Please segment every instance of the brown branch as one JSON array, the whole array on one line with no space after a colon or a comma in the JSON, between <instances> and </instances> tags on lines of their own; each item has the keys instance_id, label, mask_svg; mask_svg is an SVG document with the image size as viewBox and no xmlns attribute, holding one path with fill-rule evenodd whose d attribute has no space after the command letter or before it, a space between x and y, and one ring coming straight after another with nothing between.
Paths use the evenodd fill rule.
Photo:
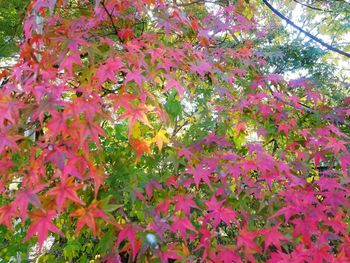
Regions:
<instances>
[{"instance_id":1,"label":"brown branch","mask_svg":"<svg viewBox=\"0 0 350 263\"><path fill-rule=\"evenodd\" d=\"M348 58L350 58L350 54L335 47L331 46L331 45L326 43L320 39L306 31L300 27L295 24L290 20L273 7L267 0L263 0L264 4L274 13L289 24L306 35L307 36L314 41L325 47L329 50L333 51L344 56Z\"/></svg>"},{"instance_id":2,"label":"brown branch","mask_svg":"<svg viewBox=\"0 0 350 263\"><path fill-rule=\"evenodd\" d=\"M119 38L118 31L118 30L115 24L114 23L112 15L108 10L104 3L104 1L102 1L101 4L108 16L114 30L117 37L120 42L124 42Z\"/></svg>"},{"instance_id":3,"label":"brown branch","mask_svg":"<svg viewBox=\"0 0 350 263\"><path fill-rule=\"evenodd\" d=\"M175 126L172 133L171 138L174 138L181 129L189 123L189 120L186 120L182 125L178 126L178 124L176 121Z\"/></svg>"},{"instance_id":4,"label":"brown branch","mask_svg":"<svg viewBox=\"0 0 350 263\"><path fill-rule=\"evenodd\" d=\"M120 87L114 89L110 89L104 88L102 85L101 87L103 91L103 95L102 93L101 98L104 97L109 94L115 94L122 88Z\"/></svg>"},{"instance_id":5,"label":"brown branch","mask_svg":"<svg viewBox=\"0 0 350 263\"><path fill-rule=\"evenodd\" d=\"M196 4L202 4L209 3L219 5L221 4L216 2L217 1L201 0L195 0L191 2L183 3L177 3L177 1L176 0L172 1L174 2L174 6L181 7L185 7Z\"/></svg>"}]
</instances>

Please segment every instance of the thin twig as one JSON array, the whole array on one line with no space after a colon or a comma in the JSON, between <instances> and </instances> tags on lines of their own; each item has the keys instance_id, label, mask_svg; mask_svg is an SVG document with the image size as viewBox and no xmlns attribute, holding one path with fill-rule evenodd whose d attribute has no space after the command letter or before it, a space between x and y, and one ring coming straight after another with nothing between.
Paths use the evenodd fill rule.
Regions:
<instances>
[{"instance_id":1,"label":"thin twig","mask_svg":"<svg viewBox=\"0 0 350 263\"><path fill-rule=\"evenodd\" d=\"M104 1L102 1L101 4L103 7L108 16L117 37L120 42L124 42L119 38L118 31L118 30L115 24L114 23L112 15L108 10L104 3Z\"/></svg>"},{"instance_id":2,"label":"thin twig","mask_svg":"<svg viewBox=\"0 0 350 263\"><path fill-rule=\"evenodd\" d=\"M306 31L300 27L298 26L286 17L272 6L267 0L263 0L264 4L274 13L289 24L306 35L307 36L316 42L330 50L347 57L348 58L350 58L350 54L335 47L331 45L326 43L320 39Z\"/></svg>"},{"instance_id":3,"label":"thin twig","mask_svg":"<svg viewBox=\"0 0 350 263\"><path fill-rule=\"evenodd\" d=\"M295 2L303 6L313 10L327 12L333 12L335 11L327 10L316 7L303 3L302 3L297 0L292 0Z\"/></svg>"}]
</instances>

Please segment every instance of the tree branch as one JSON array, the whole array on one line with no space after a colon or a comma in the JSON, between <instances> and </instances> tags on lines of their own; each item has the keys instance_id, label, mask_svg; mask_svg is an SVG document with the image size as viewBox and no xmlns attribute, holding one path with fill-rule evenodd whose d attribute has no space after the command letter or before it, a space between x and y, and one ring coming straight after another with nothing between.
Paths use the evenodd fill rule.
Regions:
<instances>
[{"instance_id":1,"label":"tree branch","mask_svg":"<svg viewBox=\"0 0 350 263\"><path fill-rule=\"evenodd\" d=\"M264 4L274 13L289 24L295 28L303 33L314 41L325 47L329 50L333 51L344 56L348 58L350 58L350 54L328 44L323 41L315 36L311 34L295 24L290 20L273 7L267 0L263 0Z\"/></svg>"},{"instance_id":2,"label":"tree branch","mask_svg":"<svg viewBox=\"0 0 350 263\"><path fill-rule=\"evenodd\" d=\"M112 15L108 10L104 3L104 1L102 1L101 4L108 16L114 30L117 37L120 42L124 42L119 38L118 31L118 30L115 24L114 23Z\"/></svg>"},{"instance_id":3,"label":"tree branch","mask_svg":"<svg viewBox=\"0 0 350 263\"><path fill-rule=\"evenodd\" d=\"M311 9L313 10L327 12L334 12L330 10L326 10L316 7L306 4L302 3L297 0L292 0L295 2L301 5Z\"/></svg>"},{"instance_id":4,"label":"tree branch","mask_svg":"<svg viewBox=\"0 0 350 263\"><path fill-rule=\"evenodd\" d=\"M174 6L180 7L184 7L196 4L202 4L209 3L219 5L221 5L215 1L203 0L195 0L191 2L183 3L178 3L176 2L178 1L174 0Z\"/></svg>"}]
</instances>

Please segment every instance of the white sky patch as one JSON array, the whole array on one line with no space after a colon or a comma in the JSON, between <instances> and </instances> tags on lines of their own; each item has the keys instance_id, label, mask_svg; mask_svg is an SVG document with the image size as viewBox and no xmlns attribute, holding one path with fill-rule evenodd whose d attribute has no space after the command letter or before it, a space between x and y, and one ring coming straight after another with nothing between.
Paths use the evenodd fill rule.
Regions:
<instances>
[{"instance_id":1,"label":"white sky patch","mask_svg":"<svg viewBox=\"0 0 350 263\"><path fill-rule=\"evenodd\" d=\"M327 58L327 62L335 63L337 67L337 71L336 74L340 74L344 75L350 82L350 66L349 59L343 56L332 51L328 51L331 55ZM308 37L306 35L287 23L286 21L281 19L282 22L287 31L290 33L291 39L296 38L299 34L303 39L304 43L310 42L314 45L319 47L323 50L327 49L321 45ZM301 5L296 5L292 13L290 20L298 26L304 29L303 25L300 23L305 19L304 14L304 7ZM332 45L332 39L329 35L325 35L321 33L317 33L319 27L316 27L312 29L306 29L304 30L314 35L326 43ZM289 79L298 78L306 75L308 71L302 70L297 71L286 73L286 78ZM325 17L321 11L320 14L315 16L312 21L315 23L321 24ZM343 42L350 41L350 31L339 41ZM345 0L349 3L350 3L350 0ZM279 17L275 19L280 19Z\"/></svg>"}]
</instances>

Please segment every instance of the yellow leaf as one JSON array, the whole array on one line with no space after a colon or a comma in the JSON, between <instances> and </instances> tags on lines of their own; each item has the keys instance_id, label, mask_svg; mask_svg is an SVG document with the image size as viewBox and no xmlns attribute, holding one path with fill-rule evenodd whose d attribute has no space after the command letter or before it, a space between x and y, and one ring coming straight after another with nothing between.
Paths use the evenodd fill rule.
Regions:
<instances>
[{"instance_id":1,"label":"yellow leaf","mask_svg":"<svg viewBox=\"0 0 350 263\"><path fill-rule=\"evenodd\" d=\"M307 183L312 183L313 181L317 181L321 178L317 175L316 175L314 176L313 176L306 178Z\"/></svg>"},{"instance_id":2,"label":"yellow leaf","mask_svg":"<svg viewBox=\"0 0 350 263\"><path fill-rule=\"evenodd\" d=\"M252 11L254 10L250 9L252 8L246 7L243 12L243 13L249 21L253 16L253 12Z\"/></svg>"},{"instance_id":3,"label":"yellow leaf","mask_svg":"<svg viewBox=\"0 0 350 263\"><path fill-rule=\"evenodd\" d=\"M190 254L189 250L185 244L183 242L182 245L182 250L184 254L185 257L188 257Z\"/></svg>"},{"instance_id":4,"label":"yellow leaf","mask_svg":"<svg viewBox=\"0 0 350 263\"><path fill-rule=\"evenodd\" d=\"M166 136L166 131L161 129L162 130L159 130L155 137L152 140L152 142L157 144L159 151L161 151L163 147L164 142L165 143L169 143L169 139Z\"/></svg>"},{"instance_id":5,"label":"yellow leaf","mask_svg":"<svg viewBox=\"0 0 350 263\"><path fill-rule=\"evenodd\" d=\"M233 192L235 192L236 188L236 183L234 178L232 178L232 185L229 186L229 189Z\"/></svg>"},{"instance_id":6,"label":"yellow leaf","mask_svg":"<svg viewBox=\"0 0 350 263\"><path fill-rule=\"evenodd\" d=\"M133 138L139 139L141 137L141 133L140 126L139 122L136 122L132 129L132 133L131 133Z\"/></svg>"}]
</instances>

